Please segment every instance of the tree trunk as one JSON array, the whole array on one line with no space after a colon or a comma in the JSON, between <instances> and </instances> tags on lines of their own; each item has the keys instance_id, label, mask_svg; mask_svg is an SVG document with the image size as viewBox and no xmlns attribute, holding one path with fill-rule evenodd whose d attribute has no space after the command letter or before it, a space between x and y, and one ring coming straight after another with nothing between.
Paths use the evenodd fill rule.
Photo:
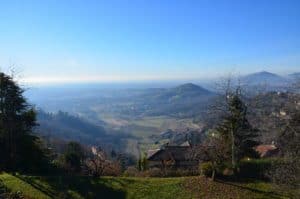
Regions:
<instances>
[{"instance_id":1,"label":"tree trunk","mask_svg":"<svg viewBox=\"0 0 300 199\"><path fill-rule=\"evenodd\" d=\"M235 171L236 167L236 163L235 152L235 140L233 126L231 123L231 142L232 140L231 147L232 163L233 170Z\"/></svg>"},{"instance_id":2,"label":"tree trunk","mask_svg":"<svg viewBox=\"0 0 300 199\"><path fill-rule=\"evenodd\" d=\"M216 171L217 170L213 169L211 178L212 180L213 182L215 178L215 176Z\"/></svg>"}]
</instances>

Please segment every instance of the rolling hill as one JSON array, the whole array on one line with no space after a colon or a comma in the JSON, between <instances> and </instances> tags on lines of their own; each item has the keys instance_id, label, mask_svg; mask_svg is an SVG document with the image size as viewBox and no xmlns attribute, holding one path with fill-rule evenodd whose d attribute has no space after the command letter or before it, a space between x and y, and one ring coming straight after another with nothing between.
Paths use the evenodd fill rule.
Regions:
<instances>
[{"instance_id":1,"label":"rolling hill","mask_svg":"<svg viewBox=\"0 0 300 199\"><path fill-rule=\"evenodd\" d=\"M56 113L47 113L39 109L37 116L37 121L39 125L36 129L36 133L40 136L42 136L45 140L50 139L56 139L66 141L77 141L83 144L92 145L100 145L104 148L108 150L113 148L120 151L124 149L124 140L133 137L125 133L119 134L114 134L111 130L108 134L107 130L102 126L94 124L82 118L76 117L64 112L60 111Z\"/></svg>"},{"instance_id":2,"label":"rolling hill","mask_svg":"<svg viewBox=\"0 0 300 199\"><path fill-rule=\"evenodd\" d=\"M296 73L289 74L288 77L292 79L297 79L295 78L300 79L300 72L296 72Z\"/></svg>"},{"instance_id":3,"label":"rolling hill","mask_svg":"<svg viewBox=\"0 0 300 199\"><path fill-rule=\"evenodd\" d=\"M263 72L259 72L251 74L245 76L241 79L243 84L250 85L262 85L266 84L272 86L276 85L278 86L287 84L288 80L284 77L280 76L276 74L265 71L261 71Z\"/></svg>"},{"instance_id":4,"label":"rolling hill","mask_svg":"<svg viewBox=\"0 0 300 199\"><path fill-rule=\"evenodd\" d=\"M173 88L165 89L161 89L151 90L151 92L145 92L135 98L137 99L131 99L134 105L134 110L139 110L141 115L155 116L159 116L164 115L175 117L191 117L198 114L205 109L209 102L209 99L214 96L214 93L197 85L191 83L187 83Z\"/></svg>"}]
</instances>

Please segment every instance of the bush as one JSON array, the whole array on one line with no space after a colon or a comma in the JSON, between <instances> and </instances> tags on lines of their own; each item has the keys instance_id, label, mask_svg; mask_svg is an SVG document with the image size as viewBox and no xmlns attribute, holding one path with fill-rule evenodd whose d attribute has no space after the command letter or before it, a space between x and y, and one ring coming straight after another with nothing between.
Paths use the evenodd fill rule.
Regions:
<instances>
[{"instance_id":1,"label":"bush","mask_svg":"<svg viewBox=\"0 0 300 199\"><path fill-rule=\"evenodd\" d=\"M211 162L203 162L205 163L201 163L200 166L200 174L205 176L207 177L211 177L212 175L213 170L213 166Z\"/></svg>"},{"instance_id":2,"label":"bush","mask_svg":"<svg viewBox=\"0 0 300 199\"><path fill-rule=\"evenodd\" d=\"M276 159L272 161L272 165L271 169L268 173L268 175L272 181L273 182L277 184L292 186L298 186L300 182L300 160L295 158L291 159Z\"/></svg>"},{"instance_id":3,"label":"bush","mask_svg":"<svg viewBox=\"0 0 300 199\"><path fill-rule=\"evenodd\" d=\"M139 170L137 168L133 167L129 167L124 171L123 175L126 177L135 177L139 176Z\"/></svg>"},{"instance_id":4,"label":"bush","mask_svg":"<svg viewBox=\"0 0 300 199\"><path fill-rule=\"evenodd\" d=\"M246 160L241 160L239 164L239 169L238 176L244 178L251 178L260 179L264 180L267 179L267 172L271 169L272 161L269 159L244 159Z\"/></svg>"},{"instance_id":5,"label":"bush","mask_svg":"<svg viewBox=\"0 0 300 199\"><path fill-rule=\"evenodd\" d=\"M164 176L167 177L179 177L190 176L194 176L199 175L199 171L196 169L169 169L171 170L167 170L164 172Z\"/></svg>"},{"instance_id":6,"label":"bush","mask_svg":"<svg viewBox=\"0 0 300 199\"><path fill-rule=\"evenodd\" d=\"M116 162L108 162L103 171L103 175L106 176L120 176L122 174L121 170L121 166Z\"/></svg>"},{"instance_id":7,"label":"bush","mask_svg":"<svg viewBox=\"0 0 300 199\"><path fill-rule=\"evenodd\" d=\"M152 168L144 172L146 176L151 177L163 177L164 175L164 173L161 169L157 168Z\"/></svg>"},{"instance_id":8,"label":"bush","mask_svg":"<svg viewBox=\"0 0 300 199\"><path fill-rule=\"evenodd\" d=\"M233 176L234 172L235 171L231 168L225 167L227 168L222 169L222 175L225 176Z\"/></svg>"}]
</instances>

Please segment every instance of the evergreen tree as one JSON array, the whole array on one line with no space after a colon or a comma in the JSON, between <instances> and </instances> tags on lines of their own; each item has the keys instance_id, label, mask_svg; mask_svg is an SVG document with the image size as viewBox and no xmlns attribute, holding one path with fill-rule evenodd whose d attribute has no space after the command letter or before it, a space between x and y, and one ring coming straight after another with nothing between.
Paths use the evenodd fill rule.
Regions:
<instances>
[{"instance_id":1,"label":"evergreen tree","mask_svg":"<svg viewBox=\"0 0 300 199\"><path fill-rule=\"evenodd\" d=\"M72 172L80 172L83 164L84 158L85 160L85 155L83 147L78 143L76 142L69 142L67 146L67 147L66 151L64 155L65 167L66 169Z\"/></svg>"},{"instance_id":2,"label":"evergreen tree","mask_svg":"<svg viewBox=\"0 0 300 199\"><path fill-rule=\"evenodd\" d=\"M217 129L220 133L223 139L228 143L228 147L230 147L231 151L231 158L232 166L234 170L237 168L237 164L240 159L246 156L251 157L255 155L254 146L259 145L255 138L258 137L258 131L252 127L247 119L247 108L241 99L241 94L238 88L235 93L227 96L228 113L226 117L223 118L223 122L219 125Z\"/></svg>"},{"instance_id":3,"label":"evergreen tree","mask_svg":"<svg viewBox=\"0 0 300 199\"><path fill-rule=\"evenodd\" d=\"M9 76L1 72L0 73L0 149L1 153L0 164L0 168L11 171L31 171L31 172L39 170L45 166L47 159L43 150L40 146L39 139L35 136L32 135L32 131L36 125L36 114L34 110L27 102L23 95L24 90L20 88L16 82Z\"/></svg>"}]
</instances>

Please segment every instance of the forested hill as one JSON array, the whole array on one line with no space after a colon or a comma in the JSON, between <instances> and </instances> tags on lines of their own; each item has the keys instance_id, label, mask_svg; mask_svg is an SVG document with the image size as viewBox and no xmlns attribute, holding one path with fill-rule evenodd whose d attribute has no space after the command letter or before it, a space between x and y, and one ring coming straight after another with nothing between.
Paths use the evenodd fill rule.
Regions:
<instances>
[{"instance_id":1,"label":"forested hill","mask_svg":"<svg viewBox=\"0 0 300 199\"><path fill-rule=\"evenodd\" d=\"M207 96L209 96L213 94L212 92L202 87L195 84L189 83L187 83L173 88L167 89L164 92L160 93L156 96L153 96L158 100L163 100L175 102L182 103L187 99L196 98Z\"/></svg>"},{"instance_id":2,"label":"forested hill","mask_svg":"<svg viewBox=\"0 0 300 199\"><path fill-rule=\"evenodd\" d=\"M154 116L158 116L165 115L175 117L192 117L200 114L204 111L208 104L210 99L216 94L200 86L190 83L171 88L155 89L146 89L142 91L133 98L131 97L122 100L128 104L132 105L129 107L121 107L119 113L129 115Z\"/></svg>"},{"instance_id":3,"label":"forested hill","mask_svg":"<svg viewBox=\"0 0 300 199\"><path fill-rule=\"evenodd\" d=\"M38 116L38 123L39 125L36 130L37 133L46 139L49 138L55 138L63 140L70 141L74 140L82 143L94 145L101 145L104 147L120 149L122 146L122 139L129 137L127 134L115 135L111 132L107 133L104 127L97 125L93 124L82 118L70 115L70 114L60 111L56 113L47 113L39 109L37 116Z\"/></svg>"}]
</instances>

